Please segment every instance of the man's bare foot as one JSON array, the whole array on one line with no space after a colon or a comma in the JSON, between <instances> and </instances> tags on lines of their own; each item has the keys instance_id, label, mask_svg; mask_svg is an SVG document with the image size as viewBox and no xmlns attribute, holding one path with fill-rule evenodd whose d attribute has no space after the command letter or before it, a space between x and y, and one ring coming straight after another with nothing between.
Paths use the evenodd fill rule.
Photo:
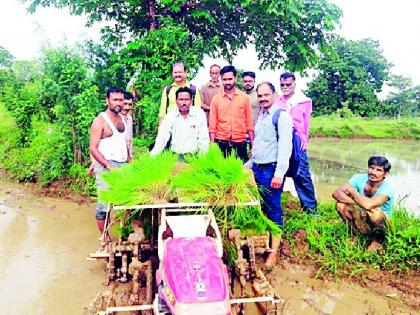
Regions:
<instances>
[{"instance_id":1,"label":"man's bare foot","mask_svg":"<svg viewBox=\"0 0 420 315\"><path fill-rule=\"evenodd\" d=\"M269 253L269 254L265 262L263 267L266 268L270 268L274 267L277 263L278 258L277 257L277 251L276 251Z\"/></svg>"},{"instance_id":2,"label":"man's bare foot","mask_svg":"<svg viewBox=\"0 0 420 315\"><path fill-rule=\"evenodd\" d=\"M369 252L376 253L382 250L382 246L378 241L374 240L373 239L369 245L368 245L367 249Z\"/></svg>"}]
</instances>

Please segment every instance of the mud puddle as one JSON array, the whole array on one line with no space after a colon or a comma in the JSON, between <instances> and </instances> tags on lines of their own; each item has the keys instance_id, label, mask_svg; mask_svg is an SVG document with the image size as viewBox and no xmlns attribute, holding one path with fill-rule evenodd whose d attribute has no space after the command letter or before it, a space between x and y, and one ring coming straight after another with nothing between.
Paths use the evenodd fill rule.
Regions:
<instances>
[{"instance_id":1,"label":"mud puddle","mask_svg":"<svg viewBox=\"0 0 420 315\"><path fill-rule=\"evenodd\" d=\"M103 264L86 260L87 254L95 250L98 243L99 234L96 229L93 214L93 207L57 199L34 196L28 188L17 184L0 180L0 314L10 315L31 314L82 314L83 310L95 296L97 292L103 290Z\"/></svg>"},{"instance_id":2,"label":"mud puddle","mask_svg":"<svg viewBox=\"0 0 420 315\"><path fill-rule=\"evenodd\" d=\"M14 315L33 314L82 314L84 307L88 306L97 293L110 289L102 285L105 278L104 262L87 261L86 256L97 248L99 235L97 231L93 215L94 205L83 205L70 201L46 197L38 197L28 187L0 179L0 314ZM335 282L312 279L307 271L296 265L285 263L267 274L277 293L284 301L281 307L283 314L418 314L415 309L403 304L399 296L391 291L387 294L378 294L368 289L346 281ZM255 306L250 305L246 309L246 314L260 314Z\"/></svg>"}]
</instances>

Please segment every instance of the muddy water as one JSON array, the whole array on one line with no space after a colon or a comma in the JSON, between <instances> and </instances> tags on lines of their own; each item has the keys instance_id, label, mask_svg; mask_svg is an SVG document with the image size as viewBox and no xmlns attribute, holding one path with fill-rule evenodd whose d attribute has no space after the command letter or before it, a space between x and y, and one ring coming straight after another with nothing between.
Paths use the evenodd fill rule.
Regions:
<instances>
[{"instance_id":1,"label":"muddy water","mask_svg":"<svg viewBox=\"0 0 420 315\"><path fill-rule=\"evenodd\" d=\"M43 314L83 314L83 309L95 296L97 292L107 290L102 284L105 276L103 262L86 261L86 255L96 249L98 242L98 234L93 217L94 206L82 206L70 201L35 196L27 187L0 180L0 315ZM337 283L312 279L309 275L295 266L291 265L282 268L278 267L268 275L275 287L278 294L283 299L282 314L414 314L413 310L401 303L398 297L389 298L383 295L379 295L359 286L344 282ZM247 314L259 314L255 306L249 306Z\"/></svg>"},{"instance_id":2,"label":"muddy water","mask_svg":"<svg viewBox=\"0 0 420 315\"><path fill-rule=\"evenodd\" d=\"M57 199L36 197L25 187L0 180L0 314L10 315L27 314L82 314L83 310L95 296L97 291L103 289L103 264L86 260L86 255L90 252L95 250L98 242L98 235L93 217L93 208L89 206L80 206L76 203Z\"/></svg>"},{"instance_id":3,"label":"muddy water","mask_svg":"<svg viewBox=\"0 0 420 315\"><path fill-rule=\"evenodd\" d=\"M400 204L416 215L420 217L420 186L418 183L420 176L420 141L413 141L391 140L386 141L380 140L327 139L311 139L308 149L308 153L310 160L310 164L318 199L325 201L332 200L331 195L334 190L339 186L347 182L355 173L363 173L367 171L367 161L370 156L377 155L381 155L387 157L392 166L388 179L396 192L395 202ZM290 190L294 193L294 188L289 178L286 182L286 190Z\"/></svg>"},{"instance_id":4,"label":"muddy water","mask_svg":"<svg viewBox=\"0 0 420 315\"><path fill-rule=\"evenodd\" d=\"M368 289L344 280L336 282L311 278L308 271L297 265L291 265L286 263L281 267L276 267L268 277L275 288L278 295L282 298L283 302L280 308L282 310L281 314L298 315L320 315L332 314L343 315L370 314L418 314L418 311L403 304L398 294L394 292L392 288L383 294L376 294Z\"/></svg>"}]
</instances>

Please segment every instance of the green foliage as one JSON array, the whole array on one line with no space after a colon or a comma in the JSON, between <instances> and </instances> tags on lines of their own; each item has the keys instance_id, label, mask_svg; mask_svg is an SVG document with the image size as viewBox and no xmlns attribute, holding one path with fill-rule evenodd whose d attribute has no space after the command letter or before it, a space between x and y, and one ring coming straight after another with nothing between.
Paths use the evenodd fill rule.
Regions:
<instances>
[{"instance_id":1,"label":"green foliage","mask_svg":"<svg viewBox=\"0 0 420 315\"><path fill-rule=\"evenodd\" d=\"M384 115L400 118L401 116L410 117L413 115L420 114L420 85L414 86L413 88L411 79L400 75L394 75L389 78L388 84L393 90L387 97L386 101L384 103L384 108L382 111Z\"/></svg>"},{"instance_id":2,"label":"green foliage","mask_svg":"<svg viewBox=\"0 0 420 315\"><path fill-rule=\"evenodd\" d=\"M198 39L191 42L187 29L174 25L167 25L166 27L151 31L145 36L128 43L126 48L122 49L119 53L113 56L113 65L108 72L114 73L118 73L123 70L127 77L127 81L134 75L136 88L140 91L141 97L139 101L135 104L134 108L139 124L139 135L149 144L153 143L158 127L157 120L162 92L163 87L171 83L172 81L171 73L173 64L182 60L186 67L189 75L193 76L200 66L205 53L208 42ZM184 46L187 49L179 49Z\"/></svg>"},{"instance_id":3,"label":"green foliage","mask_svg":"<svg viewBox=\"0 0 420 315\"><path fill-rule=\"evenodd\" d=\"M294 246L293 232L302 229L306 230L306 237L311 250L305 254L316 262L319 267L318 273L327 272L337 275L355 276L362 273L371 267L382 269L387 269L395 271L402 271L420 267L420 231L418 227L420 223L420 218L410 217L404 209L394 210L393 224L394 228L388 233L383 253L372 254L365 249L369 240L361 234L355 242L351 240L352 235L349 229L339 217L335 209L334 203L320 204L318 208L320 215L319 217L310 216L302 212L286 210L286 217L284 229L284 234Z\"/></svg>"},{"instance_id":4,"label":"green foliage","mask_svg":"<svg viewBox=\"0 0 420 315\"><path fill-rule=\"evenodd\" d=\"M32 122L33 128L30 135L31 140L26 147L13 147L2 162L3 166L16 178L21 181L37 181L46 184L61 177L66 171L62 158L64 152L60 150L60 144L63 140L63 136L53 125L37 121Z\"/></svg>"},{"instance_id":5,"label":"green foliage","mask_svg":"<svg viewBox=\"0 0 420 315\"><path fill-rule=\"evenodd\" d=\"M0 102L0 165L2 165L5 159L10 158L12 150L18 146L20 135L19 129L16 127L16 123L11 115L6 109L3 103Z\"/></svg>"},{"instance_id":6,"label":"green foliage","mask_svg":"<svg viewBox=\"0 0 420 315\"><path fill-rule=\"evenodd\" d=\"M118 169L113 170L108 173L103 174L103 179L108 185L109 189L105 190L99 191L99 200L117 205L124 205L128 206L140 204L151 204L159 202L166 202L170 199L171 193L169 182L172 175L173 169L177 160L177 156L169 152L165 152L152 158L148 153L143 154L136 160Z\"/></svg>"},{"instance_id":7,"label":"green foliage","mask_svg":"<svg viewBox=\"0 0 420 315\"><path fill-rule=\"evenodd\" d=\"M100 97L97 86L92 83L92 79L84 60L77 52L67 47L53 50L45 50L42 61L42 97L41 101L43 105L48 111L49 117L56 122L64 135L66 140L67 150L65 157L65 162L69 165L76 163L82 163L89 160L88 148L90 125L94 118L104 107L103 102Z\"/></svg>"},{"instance_id":8,"label":"green foliage","mask_svg":"<svg viewBox=\"0 0 420 315\"><path fill-rule=\"evenodd\" d=\"M392 139L420 139L420 119L404 119L398 120L388 119L367 119L353 118L341 119L334 116L329 117L316 117L311 119L310 134L313 137L329 137L352 138Z\"/></svg>"},{"instance_id":9,"label":"green foliage","mask_svg":"<svg viewBox=\"0 0 420 315\"><path fill-rule=\"evenodd\" d=\"M365 117L372 117L377 115L380 110L381 104L377 98L376 93L380 92L383 84L387 79L391 65L384 57L378 42L370 39L366 39L357 41L348 41L337 37L332 43L333 52L327 52L316 67L319 72L312 82L309 83L307 93L311 98L315 100L314 115L323 115L333 113L340 109L346 104L348 108L352 113Z\"/></svg>"},{"instance_id":10,"label":"green foliage","mask_svg":"<svg viewBox=\"0 0 420 315\"><path fill-rule=\"evenodd\" d=\"M68 178L67 185L72 192L86 196L94 196L96 193L96 188L95 181L94 177L88 177L87 170L85 166L81 164L75 164L70 167L68 174Z\"/></svg>"},{"instance_id":11,"label":"green foliage","mask_svg":"<svg viewBox=\"0 0 420 315\"><path fill-rule=\"evenodd\" d=\"M5 68L10 68L12 65L13 58L12 54L0 45L0 70L4 69Z\"/></svg>"},{"instance_id":12,"label":"green foliage","mask_svg":"<svg viewBox=\"0 0 420 315\"><path fill-rule=\"evenodd\" d=\"M39 6L69 7L73 14L87 14L89 26L98 21L112 21L102 28L106 44L115 43L121 45L125 40L134 41L143 37L151 31L164 28L168 22L187 30L189 45L185 46L178 46L180 51L187 52L196 40L206 42L206 53L213 55L222 55L230 59L240 49L254 44L263 66L274 68L284 65L289 68L300 70L313 65L319 52L326 49L328 38L341 15L339 8L325 0L265 1L260 0L256 1L240 0L231 1L217 0L203 0L191 2L182 0L170 1L121 0L107 1L88 0L84 1L70 0L24 0L30 4L29 8L32 12ZM167 43L162 42L162 47Z\"/></svg>"}]
</instances>

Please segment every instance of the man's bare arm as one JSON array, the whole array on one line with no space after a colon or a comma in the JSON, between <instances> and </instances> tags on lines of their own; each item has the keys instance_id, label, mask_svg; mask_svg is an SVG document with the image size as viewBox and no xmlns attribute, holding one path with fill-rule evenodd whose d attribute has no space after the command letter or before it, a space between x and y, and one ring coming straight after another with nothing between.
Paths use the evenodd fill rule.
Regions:
<instances>
[{"instance_id":1,"label":"man's bare arm","mask_svg":"<svg viewBox=\"0 0 420 315\"><path fill-rule=\"evenodd\" d=\"M103 166L107 168L111 168L113 167L104 157L99 151L98 149L102 134L103 128L103 124L102 120L98 117L96 117L93 122L91 126L90 135L90 143L89 145L90 153L98 163L102 164Z\"/></svg>"},{"instance_id":2,"label":"man's bare arm","mask_svg":"<svg viewBox=\"0 0 420 315\"><path fill-rule=\"evenodd\" d=\"M363 208L367 210L371 210L377 208L381 206L388 201L388 196L384 194L379 195L375 195L371 197L367 197L361 194L355 189L351 187L348 192L351 198L353 198L355 202Z\"/></svg>"},{"instance_id":3,"label":"man's bare arm","mask_svg":"<svg viewBox=\"0 0 420 315\"><path fill-rule=\"evenodd\" d=\"M338 188L332 195L333 198L338 202L344 203L347 204L354 204L356 203L346 192L351 186L347 183Z\"/></svg>"}]
</instances>

